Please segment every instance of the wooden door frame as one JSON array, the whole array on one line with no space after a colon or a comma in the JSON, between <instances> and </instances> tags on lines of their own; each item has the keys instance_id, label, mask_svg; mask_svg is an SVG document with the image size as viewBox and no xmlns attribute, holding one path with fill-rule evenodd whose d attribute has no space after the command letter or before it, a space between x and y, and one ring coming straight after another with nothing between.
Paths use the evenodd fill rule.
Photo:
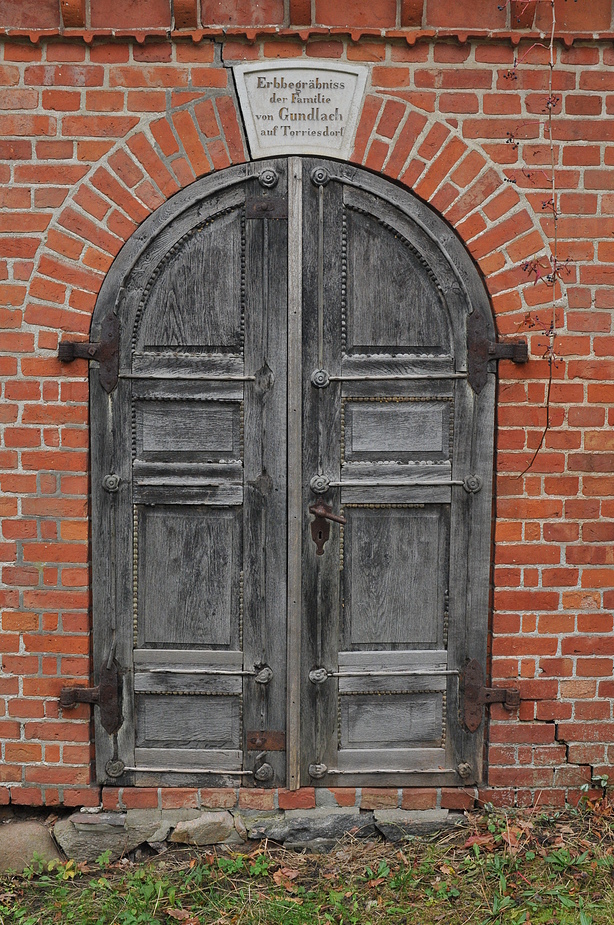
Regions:
<instances>
[{"instance_id":1,"label":"wooden door frame","mask_svg":"<svg viewBox=\"0 0 614 925\"><path fill-rule=\"evenodd\" d=\"M172 225L190 224L187 215L196 211L199 202L258 175L277 159L244 163L210 175L181 190L147 218L120 251L102 285L92 317L90 340L99 338L103 321L112 313L117 314L121 298L124 315L120 320L120 369L127 367L138 299L125 288L144 251ZM372 194L416 223L448 268L446 286L447 303L455 312L477 313L488 340L495 340L495 325L488 294L477 269L461 240L442 218L406 187L349 163L327 160L337 181ZM115 587L118 595L130 594L121 581L122 564L104 548L116 527L107 497L98 484L92 486L92 546L97 572L105 576L93 586L93 613L108 615L108 619L93 618L94 678L98 682L100 661L111 652L114 606L102 587ZM293 586L288 585L287 734L287 788L294 789L301 785L299 765L300 733L300 594L296 593L300 579L300 548L290 540L289 530L288 561L295 579ZM471 600L464 620L467 656L485 663L488 633L488 603L490 578L492 494L490 480L475 498L477 524L491 524L490 530L474 531L471 540L473 561L480 564L467 582L472 599L478 599L483 612L478 620L471 618ZM290 338L301 338L301 275L300 235L292 235L292 230L301 227L301 156L289 157L289 240L296 238L295 247L290 242L288 258ZM99 368L92 363L90 379L91 442L96 451L96 474L116 468L112 447L105 444L103 431L108 424L109 395L99 386ZM288 410L294 411L289 436L289 447L301 447L300 415L296 414L297 402L300 409L300 370L289 370ZM108 780L106 769L117 753L109 736L103 735L96 715L98 779ZM478 409L474 445L493 445L494 430L492 413L485 414L482 425ZM289 485L289 522L303 516L300 485ZM487 385L475 399L479 406L494 408L495 375L489 375ZM456 357L467 355L463 323L452 324ZM123 710L134 710L130 670L126 669L123 678ZM473 755L482 752L484 725L471 738ZM467 732L459 732L459 739L466 740Z\"/></svg>"}]
</instances>

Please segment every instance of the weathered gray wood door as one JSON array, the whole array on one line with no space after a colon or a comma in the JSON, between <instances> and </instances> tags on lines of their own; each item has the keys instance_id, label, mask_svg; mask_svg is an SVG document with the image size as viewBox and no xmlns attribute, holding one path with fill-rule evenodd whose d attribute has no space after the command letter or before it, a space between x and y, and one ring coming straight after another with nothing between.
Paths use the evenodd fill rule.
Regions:
<instances>
[{"instance_id":1,"label":"weathered gray wood door","mask_svg":"<svg viewBox=\"0 0 614 925\"><path fill-rule=\"evenodd\" d=\"M323 160L292 158L235 167L186 189L144 223L114 264L98 301L93 332L111 312L120 319L119 381L109 394L101 387L97 367L91 374L95 666L117 664L121 675L122 726L110 734L97 719L98 779L125 784L317 786L464 783L480 779L481 732L469 733L461 724L459 675L469 658L485 659L488 603L494 376L468 366L468 328L492 336L490 310L477 274L454 234L413 195L363 171Z\"/></svg>"}]
</instances>

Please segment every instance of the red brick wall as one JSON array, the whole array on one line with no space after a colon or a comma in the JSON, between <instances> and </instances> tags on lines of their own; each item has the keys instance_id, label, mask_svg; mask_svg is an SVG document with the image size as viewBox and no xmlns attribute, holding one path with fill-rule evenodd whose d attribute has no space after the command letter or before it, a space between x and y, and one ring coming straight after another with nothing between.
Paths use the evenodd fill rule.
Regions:
<instances>
[{"instance_id":1,"label":"red brick wall","mask_svg":"<svg viewBox=\"0 0 614 925\"><path fill-rule=\"evenodd\" d=\"M364 29L376 34L396 34L413 42L423 32L442 34L449 30L457 30L464 34L492 34L507 32L519 37L529 31L550 33L554 8L557 33L568 37L568 41L577 36L593 37L597 33L604 37L613 27L611 0L458 0L454 4L447 0L346 0L260 0L256 4L243 0L157 0L125 0L121 4L113 0L85 0L0 0L0 26L13 34L47 34L85 32L89 38L92 34L154 33L238 30L277 32L303 26L314 27L320 31L333 28L359 36Z\"/></svg>"},{"instance_id":2,"label":"red brick wall","mask_svg":"<svg viewBox=\"0 0 614 925\"><path fill-rule=\"evenodd\" d=\"M55 359L60 336L87 336L97 292L116 253L149 213L194 178L247 158L225 63L261 57L338 57L367 62L372 71L352 159L407 185L440 212L459 233L484 275L500 335L525 335L532 358L527 366L499 363L492 657L493 682L521 687L520 714L491 709L486 799L504 803L563 802L614 762L613 671L614 443L610 434L614 380L612 315L614 266L614 55L610 42L572 40L579 25L572 3L555 3L561 37L555 41L552 110L560 260L569 260L557 290L555 351L548 431L533 466L521 476L542 438L549 368L546 355L553 290L531 270L530 260L546 262L553 243L548 129L548 48L521 33L552 14L550 1L458 4L384 0L367 4L316 0L313 26L297 34L290 23L309 25L310 5L299 0L262 2L252 32L239 28L253 3L175 0L175 26L195 33L168 38L95 37L96 31L170 28L168 2L91 0L86 21L80 0L50 2L0 3L0 22L14 26L2 49L3 110L0 115L0 378L2 382L0 464L2 672L0 676L0 803L98 803L98 789L91 787L89 706L61 714L57 697L66 680L90 677L87 374L84 360L65 367ZM471 792L380 791L380 805L464 805ZM196 800L198 805L220 805L209 791L163 794L142 790L140 801ZM577 1L597 30L610 31L610 3ZM226 38L201 37L204 17L233 25ZM128 805L134 797L108 789L106 804ZM463 39L487 24L499 37ZM50 33L35 40L15 33L38 26ZM341 8L353 15L351 35L339 20ZM461 38L432 33L464 28ZM479 6L484 14L477 25L471 18ZM312 799L279 795L279 802Z\"/></svg>"}]
</instances>

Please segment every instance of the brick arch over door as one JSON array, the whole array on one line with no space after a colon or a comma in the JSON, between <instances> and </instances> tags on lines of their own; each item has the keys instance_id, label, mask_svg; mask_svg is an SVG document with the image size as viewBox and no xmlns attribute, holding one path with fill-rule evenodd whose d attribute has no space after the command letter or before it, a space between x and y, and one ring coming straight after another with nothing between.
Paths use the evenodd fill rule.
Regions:
<instances>
[{"instance_id":1,"label":"brick arch over door","mask_svg":"<svg viewBox=\"0 0 614 925\"><path fill-rule=\"evenodd\" d=\"M86 335L96 296L112 260L142 221L167 199L205 174L248 160L233 97L226 95L182 105L165 117L146 123L121 125L117 144L89 172L85 166L39 248L37 268L29 287L27 322L45 328ZM529 195L476 144L467 141L452 124L434 123L417 103L400 98L401 91L383 91L366 96L350 163L369 168L410 188L447 220L465 244L480 269L493 306L499 334L516 334L525 310L550 303L549 287L532 285L534 281L522 267L522 260L540 258L548 252L542 226L543 214L536 216L533 205L541 210L539 194Z\"/></svg>"}]
</instances>

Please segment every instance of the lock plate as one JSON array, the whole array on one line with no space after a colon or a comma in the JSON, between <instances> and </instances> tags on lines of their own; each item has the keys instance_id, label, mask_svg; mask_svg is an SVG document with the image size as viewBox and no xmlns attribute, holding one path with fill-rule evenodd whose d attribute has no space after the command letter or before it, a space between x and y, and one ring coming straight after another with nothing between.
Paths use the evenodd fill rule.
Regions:
<instances>
[{"instance_id":1,"label":"lock plate","mask_svg":"<svg viewBox=\"0 0 614 925\"><path fill-rule=\"evenodd\" d=\"M309 512L314 515L314 519L311 524L311 532L312 538L316 546L316 555L321 556L324 551L324 546L330 535L330 521L343 525L347 522L345 517L333 514L331 507L320 500L317 504L309 507Z\"/></svg>"}]
</instances>

